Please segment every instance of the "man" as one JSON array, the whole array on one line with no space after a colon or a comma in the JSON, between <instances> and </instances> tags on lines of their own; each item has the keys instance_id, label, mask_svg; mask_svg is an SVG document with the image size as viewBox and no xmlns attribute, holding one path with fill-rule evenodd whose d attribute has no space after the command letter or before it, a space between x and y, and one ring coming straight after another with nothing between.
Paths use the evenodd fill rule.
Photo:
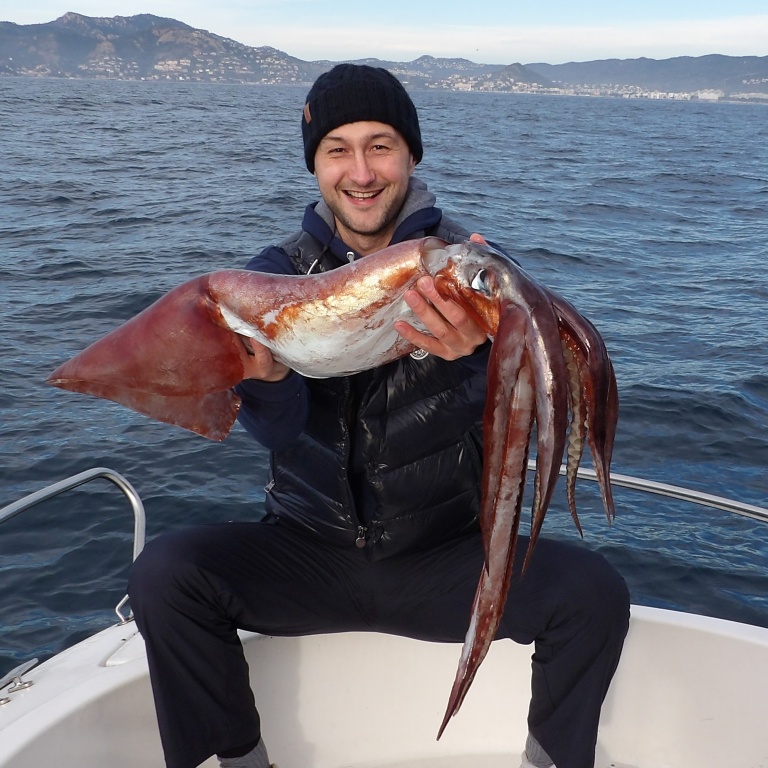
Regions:
<instances>
[{"instance_id":1,"label":"man","mask_svg":"<svg viewBox=\"0 0 768 768\"><path fill-rule=\"evenodd\" d=\"M146 643L160 730L168 768L193 768L215 752L225 768L269 768L237 628L285 636L331 631L374 630L439 641L463 641L483 556L478 524L482 451L481 423L489 342L461 307L440 297L431 278L422 278L405 299L429 333L399 321L395 328L420 351L374 370L336 379L309 380L291 371L264 347L243 343L246 379L237 389L243 401L240 422L272 455L264 521L207 526L160 537L147 546L132 570L130 589L133 610ZM331 269L395 243L433 233L453 242L466 239L470 233L442 215L424 184L412 176L423 152L416 109L401 84L385 70L343 63L320 77L310 90L302 116L306 165L316 176L322 200L306 209L301 232L254 258L248 268L281 273L307 273ZM628 622L628 595L622 578L599 556L580 547L541 539L525 576L514 583L497 636L535 645L528 739L523 767L591 768L601 704L618 661Z\"/></svg>"}]
</instances>

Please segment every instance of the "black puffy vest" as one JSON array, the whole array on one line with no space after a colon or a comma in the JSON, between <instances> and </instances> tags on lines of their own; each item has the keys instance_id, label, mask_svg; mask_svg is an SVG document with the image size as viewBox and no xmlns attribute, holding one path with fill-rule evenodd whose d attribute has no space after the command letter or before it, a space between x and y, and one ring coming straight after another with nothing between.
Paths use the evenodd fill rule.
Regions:
<instances>
[{"instance_id":1,"label":"black puffy vest","mask_svg":"<svg viewBox=\"0 0 768 768\"><path fill-rule=\"evenodd\" d=\"M287 448L272 452L267 511L288 524L297 524L325 540L344 546L360 546L374 559L406 551L428 547L477 529L482 471L482 417L486 386L485 365L489 344L474 354L483 358L472 367L459 361L449 362L431 355L419 360L408 356L373 370L347 377L305 380L309 390L309 418L305 431ZM305 234L281 244L302 273L321 255L321 246ZM467 235L459 231L450 239L461 240ZM441 226L438 233L446 239L447 230Z\"/></svg>"}]
</instances>

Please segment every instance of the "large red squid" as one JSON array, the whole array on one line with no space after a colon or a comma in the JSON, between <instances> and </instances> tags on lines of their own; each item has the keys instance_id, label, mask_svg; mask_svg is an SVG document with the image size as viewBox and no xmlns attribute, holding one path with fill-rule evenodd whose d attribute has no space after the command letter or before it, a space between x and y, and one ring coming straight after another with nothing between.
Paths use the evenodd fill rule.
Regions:
<instances>
[{"instance_id":1,"label":"large red squid","mask_svg":"<svg viewBox=\"0 0 768 768\"><path fill-rule=\"evenodd\" d=\"M609 470L618 412L618 395L613 368L599 332L566 301L542 286L506 256L487 245L469 242L452 246L434 237L401 243L330 272L308 276L282 276L242 270L217 271L186 282L58 368L47 380L56 387L108 398L158 420L183 427L217 441L227 436L237 415L240 400L231 388L244 378L242 335L270 347L275 357L306 377L332 377L366 370L410 353L414 348L393 329L395 319L415 320L403 297L422 275L432 275L440 292L469 310L492 340L484 421L485 453L482 490L481 525L485 556L460 662L439 736L460 706L498 628L509 589L522 507L531 434L536 425L536 470L534 475L530 541L523 568L530 559L565 456L567 499L578 529L574 492L576 473L585 443L589 444L607 515L614 516Z\"/></svg>"}]
</instances>

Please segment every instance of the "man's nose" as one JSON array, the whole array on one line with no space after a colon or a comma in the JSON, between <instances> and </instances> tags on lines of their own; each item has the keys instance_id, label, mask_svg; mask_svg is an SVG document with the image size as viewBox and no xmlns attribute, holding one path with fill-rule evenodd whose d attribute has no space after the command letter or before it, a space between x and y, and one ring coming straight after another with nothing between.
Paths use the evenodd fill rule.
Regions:
<instances>
[{"instance_id":1,"label":"man's nose","mask_svg":"<svg viewBox=\"0 0 768 768\"><path fill-rule=\"evenodd\" d=\"M364 152L359 152L354 155L353 165L350 174L350 179L361 186L367 185L374 181L376 175L368 157Z\"/></svg>"}]
</instances>

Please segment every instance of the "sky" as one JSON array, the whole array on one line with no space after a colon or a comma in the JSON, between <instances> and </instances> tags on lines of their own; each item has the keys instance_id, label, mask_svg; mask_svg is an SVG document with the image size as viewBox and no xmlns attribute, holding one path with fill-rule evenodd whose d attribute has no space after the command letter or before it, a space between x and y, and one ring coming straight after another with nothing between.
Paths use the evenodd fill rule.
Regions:
<instances>
[{"instance_id":1,"label":"sky","mask_svg":"<svg viewBox=\"0 0 768 768\"><path fill-rule=\"evenodd\" d=\"M381 0L151 0L0 0L0 20L27 25L52 21L70 10L88 16L125 16L146 13L169 17L251 46L271 46L302 60L371 58L407 62L426 54L438 57L463 57L479 63L501 64L543 62L553 64L611 58L698 56L714 53L735 56L768 56L768 2L764 0L645 0L641 2L609 0L537 0Z\"/></svg>"}]
</instances>

